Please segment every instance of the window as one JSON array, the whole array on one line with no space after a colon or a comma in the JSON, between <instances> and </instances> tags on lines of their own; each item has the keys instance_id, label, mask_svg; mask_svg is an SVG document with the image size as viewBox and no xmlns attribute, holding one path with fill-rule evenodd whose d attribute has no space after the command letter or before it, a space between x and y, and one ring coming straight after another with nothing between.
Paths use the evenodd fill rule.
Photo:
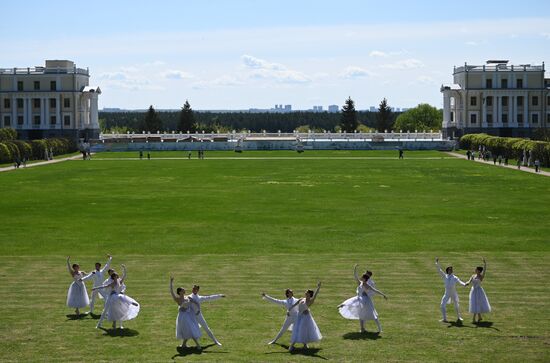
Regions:
<instances>
[{"instance_id":1,"label":"window","mask_svg":"<svg viewBox=\"0 0 550 363\"><path fill-rule=\"evenodd\" d=\"M70 115L64 115L64 126L70 126L71 120L71 119Z\"/></svg>"},{"instance_id":2,"label":"window","mask_svg":"<svg viewBox=\"0 0 550 363\"><path fill-rule=\"evenodd\" d=\"M523 114L517 114L517 120L518 124L522 124L523 122Z\"/></svg>"},{"instance_id":3,"label":"window","mask_svg":"<svg viewBox=\"0 0 550 363\"><path fill-rule=\"evenodd\" d=\"M519 89L523 88L523 79L517 79L516 82L516 88L520 88Z\"/></svg>"},{"instance_id":4,"label":"window","mask_svg":"<svg viewBox=\"0 0 550 363\"><path fill-rule=\"evenodd\" d=\"M451 111L450 116L450 121L453 122L454 122L454 112Z\"/></svg>"},{"instance_id":5,"label":"window","mask_svg":"<svg viewBox=\"0 0 550 363\"><path fill-rule=\"evenodd\" d=\"M550 124L550 113L548 114L547 115L547 124Z\"/></svg>"},{"instance_id":6,"label":"window","mask_svg":"<svg viewBox=\"0 0 550 363\"><path fill-rule=\"evenodd\" d=\"M54 115L53 114L50 118L50 123L51 125L55 125L57 122L56 116Z\"/></svg>"},{"instance_id":7,"label":"window","mask_svg":"<svg viewBox=\"0 0 550 363\"><path fill-rule=\"evenodd\" d=\"M492 124L493 120L493 115L491 114L487 114L486 117L486 121L488 124Z\"/></svg>"},{"instance_id":8,"label":"window","mask_svg":"<svg viewBox=\"0 0 550 363\"><path fill-rule=\"evenodd\" d=\"M504 107L508 106L508 98L507 96L503 96L502 99L502 106Z\"/></svg>"},{"instance_id":9,"label":"window","mask_svg":"<svg viewBox=\"0 0 550 363\"><path fill-rule=\"evenodd\" d=\"M17 84L17 91L23 91L23 81L18 81Z\"/></svg>"},{"instance_id":10,"label":"window","mask_svg":"<svg viewBox=\"0 0 550 363\"><path fill-rule=\"evenodd\" d=\"M35 115L33 119L33 124L36 125L40 125L41 121L41 119L39 115Z\"/></svg>"},{"instance_id":11,"label":"window","mask_svg":"<svg viewBox=\"0 0 550 363\"><path fill-rule=\"evenodd\" d=\"M477 122L477 114L470 114L470 123L472 124L476 124Z\"/></svg>"},{"instance_id":12,"label":"window","mask_svg":"<svg viewBox=\"0 0 550 363\"><path fill-rule=\"evenodd\" d=\"M502 122L503 124L507 124L508 122L508 114L502 114Z\"/></svg>"},{"instance_id":13,"label":"window","mask_svg":"<svg viewBox=\"0 0 550 363\"><path fill-rule=\"evenodd\" d=\"M64 107L66 108L70 108L71 100L70 98L64 98Z\"/></svg>"},{"instance_id":14,"label":"window","mask_svg":"<svg viewBox=\"0 0 550 363\"><path fill-rule=\"evenodd\" d=\"M538 96L533 96L532 99L532 106L538 106Z\"/></svg>"},{"instance_id":15,"label":"window","mask_svg":"<svg viewBox=\"0 0 550 363\"><path fill-rule=\"evenodd\" d=\"M33 100L33 107L36 108L40 108L41 100L37 98L36 98L34 99Z\"/></svg>"},{"instance_id":16,"label":"window","mask_svg":"<svg viewBox=\"0 0 550 363\"><path fill-rule=\"evenodd\" d=\"M11 120L9 115L5 115L7 116L4 116L4 126L10 126Z\"/></svg>"},{"instance_id":17,"label":"window","mask_svg":"<svg viewBox=\"0 0 550 363\"><path fill-rule=\"evenodd\" d=\"M49 101L50 104L50 108L56 108L57 106L56 99L54 98L50 98Z\"/></svg>"},{"instance_id":18,"label":"window","mask_svg":"<svg viewBox=\"0 0 550 363\"><path fill-rule=\"evenodd\" d=\"M550 106L550 96L547 96L547 105Z\"/></svg>"},{"instance_id":19,"label":"window","mask_svg":"<svg viewBox=\"0 0 550 363\"><path fill-rule=\"evenodd\" d=\"M492 96L488 96L487 98L486 96L486 106L492 106L493 104L493 98Z\"/></svg>"},{"instance_id":20,"label":"window","mask_svg":"<svg viewBox=\"0 0 550 363\"><path fill-rule=\"evenodd\" d=\"M502 79L501 82L501 88L508 88L508 80L506 79Z\"/></svg>"},{"instance_id":21,"label":"window","mask_svg":"<svg viewBox=\"0 0 550 363\"><path fill-rule=\"evenodd\" d=\"M19 125L23 125L24 123L24 117L22 115L18 115L17 118L17 124Z\"/></svg>"},{"instance_id":22,"label":"window","mask_svg":"<svg viewBox=\"0 0 550 363\"><path fill-rule=\"evenodd\" d=\"M34 90L40 90L40 81L34 81Z\"/></svg>"},{"instance_id":23,"label":"window","mask_svg":"<svg viewBox=\"0 0 550 363\"><path fill-rule=\"evenodd\" d=\"M492 79L486 79L486 88L493 88L492 81Z\"/></svg>"},{"instance_id":24,"label":"window","mask_svg":"<svg viewBox=\"0 0 550 363\"><path fill-rule=\"evenodd\" d=\"M471 97L470 100L470 105L472 106L476 106L477 104L477 97Z\"/></svg>"},{"instance_id":25,"label":"window","mask_svg":"<svg viewBox=\"0 0 550 363\"><path fill-rule=\"evenodd\" d=\"M532 124L538 124L538 115L539 117L538 113L534 113L530 116L532 116L531 119Z\"/></svg>"},{"instance_id":26,"label":"window","mask_svg":"<svg viewBox=\"0 0 550 363\"><path fill-rule=\"evenodd\" d=\"M51 81L50 84L50 90L53 91L57 90L56 81Z\"/></svg>"},{"instance_id":27,"label":"window","mask_svg":"<svg viewBox=\"0 0 550 363\"><path fill-rule=\"evenodd\" d=\"M10 99L6 98L5 100L4 98L4 107L5 109L9 109L11 108L11 104Z\"/></svg>"},{"instance_id":28,"label":"window","mask_svg":"<svg viewBox=\"0 0 550 363\"><path fill-rule=\"evenodd\" d=\"M517 99L517 106L523 106L523 96L518 96Z\"/></svg>"},{"instance_id":29,"label":"window","mask_svg":"<svg viewBox=\"0 0 550 363\"><path fill-rule=\"evenodd\" d=\"M18 98L16 102L17 102L17 107L18 109L22 109L24 106L24 100L22 98Z\"/></svg>"}]
</instances>

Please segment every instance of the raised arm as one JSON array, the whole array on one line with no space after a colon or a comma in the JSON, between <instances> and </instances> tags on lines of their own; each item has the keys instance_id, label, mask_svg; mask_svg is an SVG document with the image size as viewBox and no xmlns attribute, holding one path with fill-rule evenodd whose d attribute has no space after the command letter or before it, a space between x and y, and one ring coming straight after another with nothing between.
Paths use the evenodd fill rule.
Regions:
<instances>
[{"instance_id":1,"label":"raised arm","mask_svg":"<svg viewBox=\"0 0 550 363\"><path fill-rule=\"evenodd\" d=\"M321 282L318 282L317 287L314 293L312 299L312 303L315 300L319 292L321 286Z\"/></svg>"},{"instance_id":2,"label":"raised arm","mask_svg":"<svg viewBox=\"0 0 550 363\"><path fill-rule=\"evenodd\" d=\"M276 299L264 293L261 294L264 299L273 303L285 306L286 304L285 300Z\"/></svg>"},{"instance_id":3,"label":"raised arm","mask_svg":"<svg viewBox=\"0 0 550 363\"><path fill-rule=\"evenodd\" d=\"M482 279L484 279L486 272L487 268L487 264L485 258L482 258L483 262L483 270L481 274Z\"/></svg>"},{"instance_id":4,"label":"raised arm","mask_svg":"<svg viewBox=\"0 0 550 363\"><path fill-rule=\"evenodd\" d=\"M170 277L170 285L169 283L170 291L171 295L174 301L179 304L180 303L178 297L174 292L173 287L173 281L174 279L171 275Z\"/></svg>"},{"instance_id":5,"label":"raised arm","mask_svg":"<svg viewBox=\"0 0 550 363\"><path fill-rule=\"evenodd\" d=\"M70 256L68 256L67 259L67 267L70 274L72 277L74 274L74 272L70 264Z\"/></svg>"},{"instance_id":6,"label":"raised arm","mask_svg":"<svg viewBox=\"0 0 550 363\"><path fill-rule=\"evenodd\" d=\"M436 267L438 272L442 278L445 278L446 276L445 272L441 269L439 262L439 260L437 257L435 260Z\"/></svg>"},{"instance_id":7,"label":"raised arm","mask_svg":"<svg viewBox=\"0 0 550 363\"><path fill-rule=\"evenodd\" d=\"M110 255L106 255L108 256L108 260L105 264L103 268L101 270L102 274L105 270L106 272L109 268L112 260L112 256Z\"/></svg>"},{"instance_id":8,"label":"raised arm","mask_svg":"<svg viewBox=\"0 0 550 363\"><path fill-rule=\"evenodd\" d=\"M354 277L357 283L360 283L360 281L357 271L358 265L357 263L354 267Z\"/></svg>"},{"instance_id":9,"label":"raised arm","mask_svg":"<svg viewBox=\"0 0 550 363\"><path fill-rule=\"evenodd\" d=\"M127 274L126 268L124 264L121 264L121 265L123 272L121 279L121 284L125 281Z\"/></svg>"}]
</instances>

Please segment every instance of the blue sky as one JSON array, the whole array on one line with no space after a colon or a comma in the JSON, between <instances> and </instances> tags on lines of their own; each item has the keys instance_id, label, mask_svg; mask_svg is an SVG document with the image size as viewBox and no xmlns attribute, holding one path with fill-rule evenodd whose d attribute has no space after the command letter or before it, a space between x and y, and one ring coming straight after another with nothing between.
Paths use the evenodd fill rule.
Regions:
<instances>
[{"instance_id":1,"label":"blue sky","mask_svg":"<svg viewBox=\"0 0 550 363\"><path fill-rule=\"evenodd\" d=\"M145 108L151 103L158 108L179 108L187 98L195 109L227 109L268 108L276 104L292 104L295 109L306 109L316 105L341 104L350 95L361 110L377 104L386 96L391 106L410 107L425 101L441 108L440 84L452 82L452 66L465 63L480 64L491 58L510 59L514 64L550 62L550 1L383 1L214 1L92 1L51 1L3 2L1 9L0 35L3 48L0 67L23 67L43 64L44 59L72 59L81 67L89 67L92 75L91 83L102 88L100 107Z\"/></svg>"}]
</instances>

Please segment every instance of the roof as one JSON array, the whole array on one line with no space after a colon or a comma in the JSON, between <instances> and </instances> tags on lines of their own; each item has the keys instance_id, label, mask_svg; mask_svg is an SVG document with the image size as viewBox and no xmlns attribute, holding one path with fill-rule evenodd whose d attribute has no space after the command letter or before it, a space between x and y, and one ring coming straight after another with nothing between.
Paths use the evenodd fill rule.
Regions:
<instances>
[{"instance_id":1,"label":"roof","mask_svg":"<svg viewBox=\"0 0 550 363\"><path fill-rule=\"evenodd\" d=\"M84 88L83 86L82 92L86 92L95 93L101 94L101 89L97 86L94 87L90 86L85 86Z\"/></svg>"}]
</instances>

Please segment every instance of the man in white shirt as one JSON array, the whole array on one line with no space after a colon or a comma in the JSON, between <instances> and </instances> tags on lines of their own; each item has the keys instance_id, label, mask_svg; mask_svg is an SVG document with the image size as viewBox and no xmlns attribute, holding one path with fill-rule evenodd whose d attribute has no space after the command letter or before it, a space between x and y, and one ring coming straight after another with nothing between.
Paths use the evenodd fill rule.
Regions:
<instances>
[{"instance_id":1,"label":"man in white shirt","mask_svg":"<svg viewBox=\"0 0 550 363\"><path fill-rule=\"evenodd\" d=\"M213 295L203 296L197 295L200 289L200 285L194 285L192 291L190 298L198 304L191 304L191 308L197 316L197 320L200 325L205 331L210 338L214 341L214 343L220 346L222 345L216 338L211 331L203 316L200 306L201 302L205 301L209 301L216 300L220 298L224 298L226 296L223 294L217 294Z\"/></svg>"},{"instance_id":2,"label":"man in white shirt","mask_svg":"<svg viewBox=\"0 0 550 363\"><path fill-rule=\"evenodd\" d=\"M298 310L297 306L298 305L294 306L298 299L294 298L292 289L286 289L285 292L286 299L282 300L276 299L264 293L261 294L264 299L266 300L285 307L287 311L286 315L287 315L282 327L276 337L271 341L267 344L274 344L290 327L290 329L295 322L298 315Z\"/></svg>"},{"instance_id":3,"label":"man in white shirt","mask_svg":"<svg viewBox=\"0 0 550 363\"><path fill-rule=\"evenodd\" d=\"M439 264L439 260L437 257L435 261L438 272L442 278L444 282L445 286L445 292L442 298L440 307L442 314L442 322L447 322L446 305L452 301L454 305L457 316L458 322L463 320L460 313L459 306L459 298L456 289L457 282L463 286L466 286L466 284L453 274L453 266L448 266L444 273Z\"/></svg>"},{"instance_id":4,"label":"man in white shirt","mask_svg":"<svg viewBox=\"0 0 550 363\"><path fill-rule=\"evenodd\" d=\"M81 279L85 281L89 279L93 279L93 287L102 286L104 279L104 273L109 267L111 263L112 259L112 255L108 255L108 260L102 269L101 267L101 263L97 262L95 264L95 270L90 273ZM94 306L95 302L98 297L98 294L101 294L102 297L105 298L104 293L100 290L93 290L90 303L90 309L89 314L93 314Z\"/></svg>"}]
</instances>

